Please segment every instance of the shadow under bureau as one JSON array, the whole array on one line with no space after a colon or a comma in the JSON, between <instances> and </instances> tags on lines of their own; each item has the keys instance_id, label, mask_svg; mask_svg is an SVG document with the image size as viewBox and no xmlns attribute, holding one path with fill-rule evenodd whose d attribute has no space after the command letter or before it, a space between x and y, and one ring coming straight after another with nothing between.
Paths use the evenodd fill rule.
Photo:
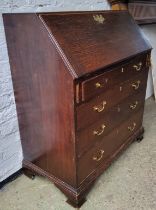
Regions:
<instances>
[{"instance_id":1,"label":"shadow under bureau","mask_svg":"<svg viewBox=\"0 0 156 210\"><path fill-rule=\"evenodd\" d=\"M7 14L3 15L12 75L20 132L24 157L23 166L25 173L30 176L37 174L47 177L68 197L68 202L76 207L81 206L85 200L85 196L90 189L96 179L110 164L117 156L122 151L134 140L141 140L143 136L143 129L142 124L147 77L150 64L150 59L151 47L143 37L138 27L127 11L100 11L98 12L82 12L50 13L24 14Z\"/></svg>"}]
</instances>

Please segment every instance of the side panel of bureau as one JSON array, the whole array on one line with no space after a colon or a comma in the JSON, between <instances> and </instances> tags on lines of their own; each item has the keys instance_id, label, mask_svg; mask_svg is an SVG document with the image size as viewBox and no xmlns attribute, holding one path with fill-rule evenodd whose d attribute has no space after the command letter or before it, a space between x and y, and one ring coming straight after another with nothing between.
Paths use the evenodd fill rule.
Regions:
<instances>
[{"instance_id":1,"label":"side panel of bureau","mask_svg":"<svg viewBox=\"0 0 156 210\"><path fill-rule=\"evenodd\" d=\"M49 35L39 19L35 14L20 14L16 15L4 15L4 20L7 38L8 48L12 73L19 123L21 137L24 156L24 160L31 162L35 165L52 175L73 186L75 186L76 181L75 156L75 148L74 143L75 139L74 132L74 95L73 80L59 55L49 37Z\"/></svg>"}]
</instances>

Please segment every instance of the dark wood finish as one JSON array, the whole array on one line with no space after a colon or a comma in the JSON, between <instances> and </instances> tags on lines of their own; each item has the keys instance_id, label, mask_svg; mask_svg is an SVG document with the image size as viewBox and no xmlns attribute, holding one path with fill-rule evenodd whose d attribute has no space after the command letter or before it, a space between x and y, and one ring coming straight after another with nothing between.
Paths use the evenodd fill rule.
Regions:
<instances>
[{"instance_id":1,"label":"dark wood finish","mask_svg":"<svg viewBox=\"0 0 156 210\"><path fill-rule=\"evenodd\" d=\"M99 140L96 145L94 144L95 145L82 156L84 157L79 158L78 163L78 180L79 184L94 170L103 162L105 162L110 156L114 155L114 152L117 151L120 146L125 143L125 139L126 139L134 133L135 133L135 131L141 127L143 113L143 109L141 108L138 113L133 114L133 116L125 122L122 123L114 129L104 138ZM132 126L133 128L133 123L136 123L136 126L135 126L133 131L129 131L127 127ZM97 157L96 156L100 159L99 161L93 160L93 157ZM105 152L102 154L98 154L103 150Z\"/></svg>"},{"instance_id":2,"label":"dark wood finish","mask_svg":"<svg viewBox=\"0 0 156 210\"><path fill-rule=\"evenodd\" d=\"M77 132L78 150L78 156L81 156L84 151L88 150L88 148L93 147L94 143L95 143L102 140L100 139L107 138L107 134L112 131L115 127L117 127L132 115L134 115L139 109L143 107L145 95L141 92L140 94L133 96L129 97L121 103L114 107L109 111L107 111L104 115L100 116L99 115L99 119L89 126L87 126L83 129ZM94 135L94 131L102 132L102 125L106 125L102 134L98 136L99 135ZM132 109L130 108L131 104L135 104L137 100L138 103L135 109ZM87 119L87 115L86 118L84 119Z\"/></svg>"},{"instance_id":3,"label":"dark wood finish","mask_svg":"<svg viewBox=\"0 0 156 210\"><path fill-rule=\"evenodd\" d=\"M133 20L127 11L117 12L119 11L111 12L106 11L101 13L96 11L91 13L76 13L72 14L68 13L65 15L49 14L41 14L40 16L43 20L43 21L47 26L48 30L52 33L54 37L57 37L57 43L61 48L66 57L70 63L72 67L75 77L79 77L93 72L98 69L111 65L121 60L124 60L131 56L133 56L149 49L147 44L143 38L142 34L140 32L139 27L135 26ZM98 15L102 14L104 19L105 19L102 25L99 22L95 21L93 15ZM94 59L90 60L92 56ZM130 42L126 40L131 40Z\"/></svg>"},{"instance_id":4,"label":"dark wood finish","mask_svg":"<svg viewBox=\"0 0 156 210\"><path fill-rule=\"evenodd\" d=\"M91 78L82 82L82 101L85 101L91 98L91 97L95 97L96 95L101 93L105 91L109 88L109 89L113 87L114 85L125 82L127 80L133 76L138 75L140 72L145 71L146 71L146 55L141 55L141 56L134 58L119 67L117 67L111 70L110 68L109 71L101 75L101 74L93 78ZM102 86L100 87L96 87L97 82L98 83ZM136 70L136 65L138 66L139 70Z\"/></svg>"},{"instance_id":5,"label":"dark wood finish","mask_svg":"<svg viewBox=\"0 0 156 210\"><path fill-rule=\"evenodd\" d=\"M18 116L21 137L24 156L25 159L32 162L39 167L58 177L76 187L76 180L74 172L76 171L75 162L74 132L70 132L74 129L74 104L68 101L74 101L74 91L72 77L67 69L49 37L45 27L36 15L32 15L22 14L16 15L4 15L4 19L7 38L10 61L12 69L12 75L16 101ZM68 149L71 153L67 153ZM68 82L66 86L66 81Z\"/></svg>"},{"instance_id":6,"label":"dark wood finish","mask_svg":"<svg viewBox=\"0 0 156 210\"><path fill-rule=\"evenodd\" d=\"M130 103L132 104L136 101L143 103L145 96L146 83L147 79L147 73L149 72L145 71L147 72L143 74L145 75L139 75L139 77L133 78L133 79L115 86L110 89L87 103L82 104L76 108L77 116L77 130L84 128L88 125L92 124L98 120L103 118L105 114L113 112L112 115L116 116L116 114L121 114L123 110L123 112L127 111L128 112L132 110L129 107ZM131 86L135 84L137 85L134 87L138 87L138 89L133 89L135 88ZM98 108L101 112L99 112L94 108ZM138 103L137 107L140 106ZM140 96L136 95L140 94ZM126 110L123 109L125 108Z\"/></svg>"},{"instance_id":7,"label":"dark wood finish","mask_svg":"<svg viewBox=\"0 0 156 210\"><path fill-rule=\"evenodd\" d=\"M143 38L137 26L127 12L101 12L51 13L27 14L7 14L3 15L11 68L21 137L24 157L23 164L24 171L31 179L33 175L38 174L49 178L68 198L68 202L75 207L79 207L84 203L86 195L99 175L106 169L117 156L122 151L133 141L141 138L143 133L142 122L147 76L149 65L149 59L151 48ZM107 125L105 132L103 136L100 135L95 138L92 133L96 128L100 132L99 128L104 120ZM103 100L108 101L104 111L95 114L92 109L96 105L100 106ZM94 87L95 83L100 82L107 81L108 83L98 91ZM129 108L131 104L134 109ZM133 83L137 88L132 87ZM124 72L121 71L124 66Z\"/></svg>"}]
</instances>

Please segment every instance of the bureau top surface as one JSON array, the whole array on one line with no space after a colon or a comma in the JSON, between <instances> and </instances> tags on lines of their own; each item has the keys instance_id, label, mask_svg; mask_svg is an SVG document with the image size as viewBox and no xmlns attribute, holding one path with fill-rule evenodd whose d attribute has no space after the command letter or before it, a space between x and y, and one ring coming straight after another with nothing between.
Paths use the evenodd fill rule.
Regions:
<instances>
[{"instance_id":1,"label":"bureau top surface","mask_svg":"<svg viewBox=\"0 0 156 210\"><path fill-rule=\"evenodd\" d=\"M79 77L110 65L126 59L136 54L141 53L150 49L150 46L144 38L139 28L131 17L128 12L124 11L121 12L117 11L106 11L102 12L98 12L60 13L47 13L39 14L40 17L44 22L56 43L58 44L57 46L66 57L70 64L76 76Z\"/></svg>"}]
</instances>

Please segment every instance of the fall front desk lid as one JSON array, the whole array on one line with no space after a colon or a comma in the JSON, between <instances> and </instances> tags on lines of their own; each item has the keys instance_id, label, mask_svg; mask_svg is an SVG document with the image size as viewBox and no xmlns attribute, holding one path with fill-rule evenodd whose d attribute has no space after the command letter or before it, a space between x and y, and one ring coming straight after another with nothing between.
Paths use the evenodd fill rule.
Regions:
<instances>
[{"instance_id":1,"label":"fall front desk lid","mask_svg":"<svg viewBox=\"0 0 156 210\"><path fill-rule=\"evenodd\" d=\"M118 62L122 61L135 55L141 53L150 49L150 46L144 38L139 28L136 24L133 19L127 11L100 11L98 12L79 12L71 13L73 12L61 13L41 13L37 14L44 24L47 30L52 41L55 45L61 55L65 60L74 73L75 77L80 77L86 74L89 74L96 70L107 67Z\"/></svg>"}]
</instances>

